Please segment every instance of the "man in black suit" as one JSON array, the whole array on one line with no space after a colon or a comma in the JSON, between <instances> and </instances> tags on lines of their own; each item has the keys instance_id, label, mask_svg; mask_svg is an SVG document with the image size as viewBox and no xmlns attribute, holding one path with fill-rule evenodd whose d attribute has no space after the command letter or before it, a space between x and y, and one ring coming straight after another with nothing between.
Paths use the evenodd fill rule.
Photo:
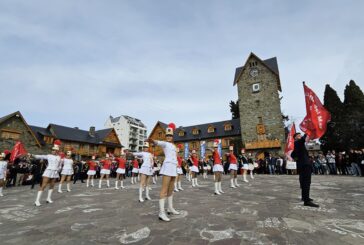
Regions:
<instances>
[{"instance_id":1,"label":"man in black suit","mask_svg":"<svg viewBox=\"0 0 364 245\"><path fill-rule=\"evenodd\" d=\"M297 165L297 170L299 174L299 179L300 185L302 192L302 199L304 202L304 206L318 207L320 206L312 202L314 200L310 198L310 189L311 181L312 167L309 158L308 152L305 145L306 141L308 141L308 138L306 134L302 137L300 133L296 133L294 136L295 141L294 145L294 149L291 155L294 160L295 158Z\"/></svg>"}]
</instances>

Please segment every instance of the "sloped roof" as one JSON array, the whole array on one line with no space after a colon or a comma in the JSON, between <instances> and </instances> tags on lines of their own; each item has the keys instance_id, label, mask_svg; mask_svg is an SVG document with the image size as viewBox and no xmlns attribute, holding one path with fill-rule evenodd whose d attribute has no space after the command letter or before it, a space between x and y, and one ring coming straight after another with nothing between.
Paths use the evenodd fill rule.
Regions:
<instances>
[{"instance_id":1,"label":"sloped roof","mask_svg":"<svg viewBox=\"0 0 364 245\"><path fill-rule=\"evenodd\" d=\"M213 139L232 136L238 136L241 134L240 125L240 119L231 119L233 120L229 120L209 123L199 125L195 125L184 127L180 127L175 130L174 135L174 141L178 142L181 141L188 141L208 139ZM224 127L227 123L231 123L232 125L232 130L230 131L226 131L225 132ZM208 128L209 126L213 126L215 128L215 132L211 133L208 133ZM201 132L197 135L193 135L192 132L193 129L197 129ZM185 136L179 136L179 135L180 130L185 132Z\"/></svg>"},{"instance_id":2,"label":"sloped roof","mask_svg":"<svg viewBox=\"0 0 364 245\"><path fill-rule=\"evenodd\" d=\"M281 92L281 86L279 72L277 59L278 58L274 57L264 60L261 59L252 52L248 57L244 65L236 68L234 77L234 81L233 85L235 86L238 82L246 66L248 61L252 56L259 60L260 62L276 75L277 75L278 79L278 88Z\"/></svg>"}]
</instances>

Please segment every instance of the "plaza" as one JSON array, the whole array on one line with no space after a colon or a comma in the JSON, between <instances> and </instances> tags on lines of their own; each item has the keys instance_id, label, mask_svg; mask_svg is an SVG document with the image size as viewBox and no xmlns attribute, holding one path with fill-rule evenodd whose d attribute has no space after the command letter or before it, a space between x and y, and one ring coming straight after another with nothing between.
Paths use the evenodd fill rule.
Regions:
<instances>
[{"instance_id":1,"label":"plaza","mask_svg":"<svg viewBox=\"0 0 364 245\"><path fill-rule=\"evenodd\" d=\"M362 187L363 178L336 176L313 176L310 195L321 208L304 207L300 201L300 193L297 175L255 175L255 179L243 184L239 175L240 188L229 188L229 176L224 176L222 185L225 194L218 196L214 195L212 175L206 180L200 180L200 187L194 188L184 179L182 185L185 191L174 193L175 208L181 211L181 215L171 216L171 222L158 221L158 205L160 182L152 186L151 195L153 201L138 202L138 185L132 185L127 181L125 190L87 188L85 184L78 183L72 186L72 192L53 195L54 204L46 204L43 198L41 207L33 206L37 190L30 190L28 186L5 189L4 197L0 199L0 244L342 244L362 244L364 240L364 191Z\"/></svg>"}]
</instances>

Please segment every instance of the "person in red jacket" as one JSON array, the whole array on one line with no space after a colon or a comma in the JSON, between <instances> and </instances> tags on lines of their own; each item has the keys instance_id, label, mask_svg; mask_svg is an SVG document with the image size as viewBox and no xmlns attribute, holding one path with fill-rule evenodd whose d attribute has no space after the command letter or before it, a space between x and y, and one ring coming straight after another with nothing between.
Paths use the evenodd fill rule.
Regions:
<instances>
[{"instance_id":1,"label":"person in red jacket","mask_svg":"<svg viewBox=\"0 0 364 245\"><path fill-rule=\"evenodd\" d=\"M179 144L176 149L177 153L177 162L178 160L177 169L177 176L174 185L175 186L174 190L175 192L182 191L184 190L181 185L181 180L183 175L182 164L183 160L181 156L179 155L180 149L181 151L182 146L183 145Z\"/></svg>"},{"instance_id":2,"label":"person in red jacket","mask_svg":"<svg viewBox=\"0 0 364 245\"><path fill-rule=\"evenodd\" d=\"M190 168L192 176L192 187L199 186L197 180L197 175L199 172L199 167L198 169L199 164L199 160L197 156L196 150L193 150L192 153L190 160L192 164L191 168Z\"/></svg>"},{"instance_id":3,"label":"person in red jacket","mask_svg":"<svg viewBox=\"0 0 364 245\"><path fill-rule=\"evenodd\" d=\"M131 184L137 183L137 179L139 172L139 161L135 158L133 161L133 167L132 171Z\"/></svg>"},{"instance_id":4,"label":"person in red jacket","mask_svg":"<svg viewBox=\"0 0 364 245\"><path fill-rule=\"evenodd\" d=\"M118 165L118 169L116 171L117 174L115 182L115 189L119 189L118 186L118 182L120 179L120 188L123 189L125 188L123 184L123 180L125 179L125 167L126 161L125 154L122 152L120 157L116 158L115 159Z\"/></svg>"},{"instance_id":5,"label":"person in red jacket","mask_svg":"<svg viewBox=\"0 0 364 245\"><path fill-rule=\"evenodd\" d=\"M94 177L96 174L96 169L97 163L95 161L96 157L97 156L93 155L91 160L89 161L88 162L88 166L89 168L87 174L88 176L86 184L88 188L89 187L90 179L91 181L91 185L93 188L94 184Z\"/></svg>"},{"instance_id":6,"label":"person in red jacket","mask_svg":"<svg viewBox=\"0 0 364 245\"><path fill-rule=\"evenodd\" d=\"M237 182L237 175L238 165L238 161L236 157L233 152L234 147L233 146L229 146L229 153L225 154L229 157L229 163L230 161L229 167L231 179L230 178L231 186L229 187L234 188L235 188L239 186L239 185Z\"/></svg>"},{"instance_id":7,"label":"person in red jacket","mask_svg":"<svg viewBox=\"0 0 364 245\"><path fill-rule=\"evenodd\" d=\"M110 187L109 176L111 171L110 170L112 163L111 159L109 154L106 154L105 159L101 160L100 163L102 164L102 168L100 172L101 176L99 182L99 187L101 190L102 182L103 178L106 178L107 184L108 189Z\"/></svg>"},{"instance_id":8,"label":"person in red jacket","mask_svg":"<svg viewBox=\"0 0 364 245\"><path fill-rule=\"evenodd\" d=\"M221 157L219 153L218 148L219 141L217 140L214 141L213 160L214 164L213 168L215 183L215 195L221 195L221 193L225 193L222 191L221 182L221 176L224 170L222 164Z\"/></svg>"}]
</instances>

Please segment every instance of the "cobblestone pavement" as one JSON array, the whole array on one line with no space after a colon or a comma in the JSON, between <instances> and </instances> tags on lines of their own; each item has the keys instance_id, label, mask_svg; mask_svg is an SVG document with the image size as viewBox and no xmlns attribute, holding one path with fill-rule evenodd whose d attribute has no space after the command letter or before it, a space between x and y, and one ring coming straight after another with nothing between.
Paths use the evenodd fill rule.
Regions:
<instances>
[{"instance_id":1,"label":"cobblestone pavement","mask_svg":"<svg viewBox=\"0 0 364 245\"><path fill-rule=\"evenodd\" d=\"M313 176L311 195L321 208L304 207L301 202L297 176L278 176L256 175L254 180L249 179L250 183L244 183L239 179L241 186L236 189L229 188L228 176L225 176L222 184L225 194L218 196L213 195L212 175L206 180L200 179L200 187L193 189L188 181L183 182L184 191L175 193L175 208L182 211L180 216L172 216L172 222L162 222L158 220L158 194L160 187L160 178L158 184L152 186L151 196L154 200L138 203L138 186L130 184L128 179L124 190L86 188L85 184L72 185L72 192L53 195L54 204L45 204L46 192L44 193L41 207L33 206L37 190L29 190L28 186L4 190L5 197L0 198L0 244L326 244L364 244L364 178L337 176Z\"/></svg>"}]
</instances>

